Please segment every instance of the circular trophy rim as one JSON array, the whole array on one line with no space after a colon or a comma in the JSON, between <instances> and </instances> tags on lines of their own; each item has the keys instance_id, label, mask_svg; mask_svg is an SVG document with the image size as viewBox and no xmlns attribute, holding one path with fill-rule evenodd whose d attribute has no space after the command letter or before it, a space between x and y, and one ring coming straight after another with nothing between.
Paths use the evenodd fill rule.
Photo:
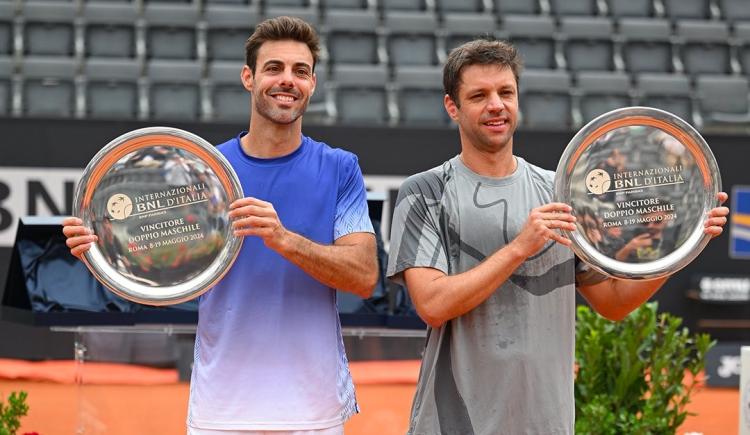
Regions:
<instances>
[{"instance_id":1,"label":"circular trophy rim","mask_svg":"<svg viewBox=\"0 0 750 435\"><path fill-rule=\"evenodd\" d=\"M555 176L554 196L556 201L563 202L562 198L567 198L570 188L571 174L578 160L588 147L607 132L618 128L630 126L648 126L660 129L678 139L693 156L703 178L703 184L708 193L704 198L703 211L704 216L714 207L718 205L717 193L721 191L721 181L716 160L704 138L688 123L679 117L669 112L651 107L635 106L616 109L598 116L583 127L571 140L566 147L559 162ZM603 255L590 244L579 231L562 231L572 242L572 248L576 255L597 271L621 279L654 279L669 275L683 268L699 255L712 237L704 233L704 220L695 223L684 243L674 251L662 258L644 263L628 263Z\"/></svg>"},{"instance_id":2,"label":"circular trophy rim","mask_svg":"<svg viewBox=\"0 0 750 435\"><path fill-rule=\"evenodd\" d=\"M215 173L227 193L229 202L243 197L241 184L234 170L226 159L211 143L192 133L172 127L147 127L130 131L112 140L96 154L86 167L74 193L73 209L77 217L82 218L84 227L91 228L92 223L84 211L91 202L94 194L94 188L116 162L131 152L153 145L167 145L187 151L201 158ZM154 296L152 287L130 279L119 272L107 262L98 243L92 244L91 248L83 254L83 261L91 272L100 282L117 295L134 302L153 306L172 305L191 300L206 292L226 274L238 256L243 240L230 231L227 237L227 243L208 267L192 279L175 285L159 287L159 294Z\"/></svg>"}]
</instances>

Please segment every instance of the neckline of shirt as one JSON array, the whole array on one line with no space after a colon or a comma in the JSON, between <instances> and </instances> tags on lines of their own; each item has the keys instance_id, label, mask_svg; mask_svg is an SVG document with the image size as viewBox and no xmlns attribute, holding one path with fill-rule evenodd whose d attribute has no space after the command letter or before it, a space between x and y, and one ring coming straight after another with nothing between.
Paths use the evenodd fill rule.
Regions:
<instances>
[{"instance_id":1,"label":"neckline of shirt","mask_svg":"<svg viewBox=\"0 0 750 435\"><path fill-rule=\"evenodd\" d=\"M518 180L526 170L526 163L524 159L515 155L514 157L517 163L515 170L512 174L504 177L491 177L478 174L465 165L459 155L457 155L451 159L452 166L456 167L458 172L468 176L473 179L480 181L484 184L496 186L503 186L511 184Z\"/></svg>"},{"instance_id":2,"label":"neckline of shirt","mask_svg":"<svg viewBox=\"0 0 750 435\"><path fill-rule=\"evenodd\" d=\"M241 131L235 139L235 144L237 152L240 158L246 163L254 165L267 166L279 165L284 164L292 160L301 154L306 147L307 137L301 134L300 145L295 150L288 154L280 157L264 158L256 157L248 155L241 146L241 138L247 134L247 131Z\"/></svg>"}]
</instances>

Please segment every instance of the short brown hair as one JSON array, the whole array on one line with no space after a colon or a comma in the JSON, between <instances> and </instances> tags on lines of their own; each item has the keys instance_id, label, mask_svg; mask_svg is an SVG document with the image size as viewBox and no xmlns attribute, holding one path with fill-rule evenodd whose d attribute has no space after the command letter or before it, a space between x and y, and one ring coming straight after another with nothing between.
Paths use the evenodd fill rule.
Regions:
<instances>
[{"instance_id":1,"label":"short brown hair","mask_svg":"<svg viewBox=\"0 0 750 435\"><path fill-rule=\"evenodd\" d=\"M461 81L461 72L464 67L472 65L497 65L503 67L510 68L514 75L517 86L519 82L519 78L522 67L522 62L517 50L511 43L490 38L482 38L467 42L451 51L449 55L443 70L443 78L444 92L452 99L456 106L460 106L458 99L459 88Z\"/></svg>"},{"instance_id":2,"label":"short brown hair","mask_svg":"<svg viewBox=\"0 0 750 435\"><path fill-rule=\"evenodd\" d=\"M320 46L319 38L315 30L310 24L299 18L287 16L280 16L273 18L267 19L257 25L253 33L246 42L245 47L245 53L246 63L254 74L259 49L266 42L270 41L291 40L303 43L307 45L311 52L313 57L313 70L319 58Z\"/></svg>"}]
</instances>

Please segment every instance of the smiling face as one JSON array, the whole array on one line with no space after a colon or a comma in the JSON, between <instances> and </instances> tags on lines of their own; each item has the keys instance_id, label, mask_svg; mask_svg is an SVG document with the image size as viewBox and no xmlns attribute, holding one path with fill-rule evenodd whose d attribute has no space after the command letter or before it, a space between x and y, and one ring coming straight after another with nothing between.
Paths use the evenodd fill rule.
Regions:
<instances>
[{"instance_id":1,"label":"smiling face","mask_svg":"<svg viewBox=\"0 0 750 435\"><path fill-rule=\"evenodd\" d=\"M495 153L508 147L512 147L512 139L516 128L518 116L518 94L516 80L511 68L495 65L467 65L461 71L458 93L458 102L454 102L448 95L444 98L445 107L452 119L458 123L461 136L463 149L472 148L479 151Z\"/></svg>"},{"instance_id":2,"label":"smiling face","mask_svg":"<svg viewBox=\"0 0 750 435\"><path fill-rule=\"evenodd\" d=\"M289 40L267 41L259 48L255 68L255 73L246 65L242 71L242 82L246 89L252 93L252 117L260 116L274 123L281 124L290 124L299 120L306 109L311 95L314 90L316 81L313 72L313 57L311 51L305 43Z\"/></svg>"}]
</instances>

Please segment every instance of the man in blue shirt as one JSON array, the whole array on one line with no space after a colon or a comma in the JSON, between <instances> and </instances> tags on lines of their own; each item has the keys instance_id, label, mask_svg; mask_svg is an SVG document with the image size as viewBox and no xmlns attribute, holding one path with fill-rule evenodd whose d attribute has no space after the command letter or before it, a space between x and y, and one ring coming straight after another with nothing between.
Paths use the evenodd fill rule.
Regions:
<instances>
[{"instance_id":1,"label":"man in blue shirt","mask_svg":"<svg viewBox=\"0 0 750 435\"><path fill-rule=\"evenodd\" d=\"M334 288L369 297L377 279L376 243L368 212L363 178L355 155L301 135L302 117L316 83L314 68L319 52L319 39L311 26L298 18L280 17L261 22L246 43L246 63L241 72L242 85L252 94L249 130L218 146L237 173L246 196L229 206L235 234L247 237L233 266L221 282L201 297L187 425L189 435L246 434L262 432L327 435L343 433L343 423L358 410L341 335ZM64 220L64 233L72 253L80 257L96 239L77 217Z\"/></svg>"}]
</instances>

